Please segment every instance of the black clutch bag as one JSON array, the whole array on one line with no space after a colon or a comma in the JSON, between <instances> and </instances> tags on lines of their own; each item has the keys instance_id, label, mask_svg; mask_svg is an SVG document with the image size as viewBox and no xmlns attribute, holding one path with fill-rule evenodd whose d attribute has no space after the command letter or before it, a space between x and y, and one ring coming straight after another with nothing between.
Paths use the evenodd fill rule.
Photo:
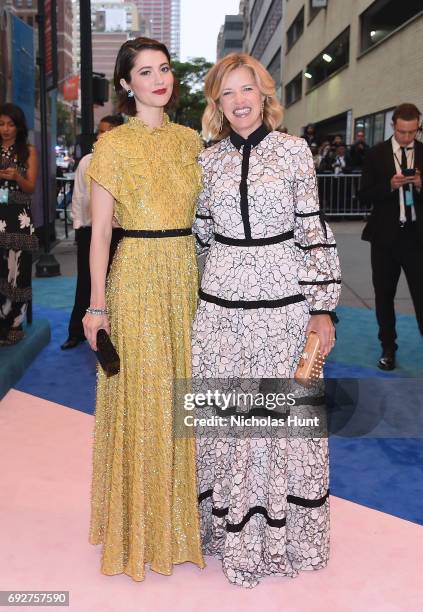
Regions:
<instances>
[{"instance_id":1,"label":"black clutch bag","mask_svg":"<svg viewBox=\"0 0 423 612\"><path fill-rule=\"evenodd\" d=\"M97 347L96 356L101 366L108 377L115 375L120 372L120 359L118 354L106 331L103 328L97 331Z\"/></svg>"}]
</instances>

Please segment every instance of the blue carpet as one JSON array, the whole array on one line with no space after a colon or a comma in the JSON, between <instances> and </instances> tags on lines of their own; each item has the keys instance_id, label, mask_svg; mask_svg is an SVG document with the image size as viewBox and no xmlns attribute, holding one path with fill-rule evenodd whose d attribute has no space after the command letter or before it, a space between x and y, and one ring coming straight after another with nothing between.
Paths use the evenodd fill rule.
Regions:
<instances>
[{"instance_id":1,"label":"blue carpet","mask_svg":"<svg viewBox=\"0 0 423 612\"><path fill-rule=\"evenodd\" d=\"M82 343L73 349L66 351L60 350L60 346L67 338L69 315L64 309L57 309L42 307L34 307L34 319L40 317L47 318L50 322L52 331L51 342L43 350L14 387L19 390L93 415L95 404L95 368L96 358L87 343Z\"/></svg>"},{"instance_id":2,"label":"blue carpet","mask_svg":"<svg viewBox=\"0 0 423 612\"><path fill-rule=\"evenodd\" d=\"M329 357L329 363L333 362L373 369L377 371L376 364L380 355L380 346L377 337L377 324L374 310L346 307L342 306L336 309L340 320L337 326L337 342ZM397 352L397 369L390 376L402 376L423 378L423 339L419 332L415 317L410 315L397 314L397 331L398 337L397 341L399 348Z\"/></svg>"},{"instance_id":3,"label":"blue carpet","mask_svg":"<svg viewBox=\"0 0 423 612\"><path fill-rule=\"evenodd\" d=\"M25 327L25 337L18 344L11 346L0 346L0 399L9 391L21 377L38 354L50 341L50 326L48 321L48 317L41 317L35 320L32 325Z\"/></svg>"},{"instance_id":4,"label":"blue carpet","mask_svg":"<svg viewBox=\"0 0 423 612\"><path fill-rule=\"evenodd\" d=\"M332 435L330 439L331 491L334 495L423 525L423 449L422 438L413 437L412 415L422 413L419 386L423 384L422 341L413 316L398 315L399 367L394 373L385 373L375 368L379 350L374 312L363 309L339 307L338 343L326 365L326 376L339 379L342 399L337 394L337 401L347 407L353 400L359 408L345 427L344 413L334 412L334 430L343 435ZM85 343L69 351L60 351L60 344L66 339L69 314L74 295L75 278L58 277L53 279L37 279L34 283L34 318L48 318L52 327L52 340L28 369L15 388L91 414L94 410L95 392L95 357ZM402 419L407 427L407 436L399 439L393 436L398 429L397 422L390 428L396 417Z\"/></svg>"}]
</instances>

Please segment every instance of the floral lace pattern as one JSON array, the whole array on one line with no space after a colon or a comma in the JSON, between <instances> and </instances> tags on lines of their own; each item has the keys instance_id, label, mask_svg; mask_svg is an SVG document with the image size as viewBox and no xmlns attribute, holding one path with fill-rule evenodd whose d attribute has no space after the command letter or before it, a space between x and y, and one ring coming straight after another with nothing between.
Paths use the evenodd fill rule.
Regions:
<instances>
[{"instance_id":1,"label":"floral lace pattern","mask_svg":"<svg viewBox=\"0 0 423 612\"><path fill-rule=\"evenodd\" d=\"M193 375L196 379L213 378L292 378L305 342L305 332L311 311L333 311L339 298L340 270L333 233L320 215L313 162L305 140L271 131L251 150L248 177L248 212L252 239L269 238L292 231L294 236L274 244L254 245L223 244L215 235L219 234L235 241L245 239L245 224L240 205L240 190L242 155L228 138L205 150L200 157L203 173L203 190L200 196L194 228L199 252L207 255L201 286L200 302L193 328ZM296 576L300 570L319 569L327 564L329 554L328 439L276 437L234 439L199 435L197 446L202 538L205 552L221 557L224 572L231 583L252 588L265 575Z\"/></svg>"}]
</instances>

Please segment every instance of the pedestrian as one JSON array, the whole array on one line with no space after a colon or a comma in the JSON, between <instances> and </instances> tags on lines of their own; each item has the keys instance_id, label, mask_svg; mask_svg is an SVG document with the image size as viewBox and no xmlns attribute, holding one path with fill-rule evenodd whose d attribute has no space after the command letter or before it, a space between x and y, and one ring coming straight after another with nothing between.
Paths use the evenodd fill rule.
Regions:
<instances>
[{"instance_id":1,"label":"pedestrian","mask_svg":"<svg viewBox=\"0 0 423 612\"><path fill-rule=\"evenodd\" d=\"M370 147L365 140L365 133L361 130L356 133L356 138L354 143L350 146L349 154L351 162L351 166L353 170L361 170L363 165L365 156Z\"/></svg>"},{"instance_id":2,"label":"pedestrian","mask_svg":"<svg viewBox=\"0 0 423 612\"><path fill-rule=\"evenodd\" d=\"M197 300L197 271L195 245L191 228L196 198L201 186L201 173L196 159L202 145L198 134L193 130L170 122L164 109L176 101L176 87L167 47L156 40L140 37L125 42L119 50L115 66L114 83L120 111L130 116L128 122L104 134L96 144L88 174L91 180L92 234L90 254L91 302L83 321L85 334L91 347L96 351L98 330L106 329L120 358L120 372L109 378L98 369L90 537L91 544L103 544L102 572L109 575L124 573L139 581L144 579L146 562L156 572L170 576L175 563L191 562L203 567L199 529L195 465L195 440L174 437L174 378L189 379L191 374L191 327ZM105 287L113 217L123 229L123 236L117 249Z\"/></svg>"},{"instance_id":3,"label":"pedestrian","mask_svg":"<svg viewBox=\"0 0 423 612\"><path fill-rule=\"evenodd\" d=\"M392 137L370 149L364 159L360 196L361 201L372 208L361 238L371 243L371 257L372 277L375 294L376 315L379 329L378 337L382 346L382 354L377 366L384 370L392 370L396 367L395 353L397 349L394 300L398 282L402 268L406 277L416 314L419 330L423 335L423 287L421 273L421 267L423 259L423 195L422 191L423 145L415 139L419 125L421 113L414 104L403 103L396 108L392 117L394 133Z\"/></svg>"},{"instance_id":4,"label":"pedestrian","mask_svg":"<svg viewBox=\"0 0 423 612\"><path fill-rule=\"evenodd\" d=\"M313 124L309 124L305 126L303 133L303 137L309 146L314 142L317 142L316 132L315 128Z\"/></svg>"},{"instance_id":5,"label":"pedestrian","mask_svg":"<svg viewBox=\"0 0 423 612\"><path fill-rule=\"evenodd\" d=\"M323 353L327 355L333 347L335 335L332 319L339 294L340 270L333 234L322 218L317 195L316 175L310 150L305 140L276 131L282 112L272 77L256 59L246 54L229 54L215 65L206 76L205 89L207 105L203 118L203 132L220 141L199 155L204 177L194 228L200 250L208 251L200 292L200 301L193 328L193 379L288 379L293 377L308 333L314 330L319 336ZM204 551L222 559L223 571L231 583L252 588L266 575L296 576L301 569L317 569L327 565L329 549L328 449L326 437L315 439L210 437L206 435L198 438L198 472L201 526Z\"/></svg>"},{"instance_id":6,"label":"pedestrian","mask_svg":"<svg viewBox=\"0 0 423 612\"><path fill-rule=\"evenodd\" d=\"M340 143L342 144L337 145L334 159L332 163L332 167L334 174L346 174L350 172L351 163L347 149L344 143Z\"/></svg>"},{"instance_id":7,"label":"pedestrian","mask_svg":"<svg viewBox=\"0 0 423 612\"><path fill-rule=\"evenodd\" d=\"M314 165L316 172L319 168L321 163L321 157L319 153L319 148L316 142L313 142L309 144L312 156Z\"/></svg>"},{"instance_id":8,"label":"pedestrian","mask_svg":"<svg viewBox=\"0 0 423 612\"><path fill-rule=\"evenodd\" d=\"M35 147L28 143L28 132L25 116L21 108L11 103L0 105L0 283L0 345L15 344L24 338L23 324L27 310L28 302L32 300L31 280L32 276L32 253L38 249L38 241L34 233L31 211L31 194L35 191L37 176L37 155Z\"/></svg>"},{"instance_id":9,"label":"pedestrian","mask_svg":"<svg viewBox=\"0 0 423 612\"><path fill-rule=\"evenodd\" d=\"M87 170L91 162L92 156L91 153L84 156L80 161L76 170L72 198L72 217L77 249L77 280L74 304L69 323L67 340L61 346L61 350L67 350L75 347L81 342L85 341L85 337L82 320L89 305L91 288L89 264L89 254L91 238L91 224L90 195L85 176ZM116 127L123 124L123 118L119 115L107 115L100 120L98 128L98 137ZM113 258L117 245L121 237L121 228L113 227L108 268Z\"/></svg>"}]
</instances>

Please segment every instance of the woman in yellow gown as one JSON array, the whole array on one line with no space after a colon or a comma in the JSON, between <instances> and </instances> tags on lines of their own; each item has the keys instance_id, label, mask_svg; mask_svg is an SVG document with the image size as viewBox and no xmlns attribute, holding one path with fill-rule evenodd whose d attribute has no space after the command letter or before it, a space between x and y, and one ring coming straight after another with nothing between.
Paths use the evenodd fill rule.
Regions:
<instances>
[{"instance_id":1,"label":"woman in yellow gown","mask_svg":"<svg viewBox=\"0 0 423 612\"><path fill-rule=\"evenodd\" d=\"M201 147L199 135L192 130L170 122L163 109L174 97L170 57L166 47L153 39L140 38L125 42L116 60L114 84L122 108L130 117L128 122L101 137L96 145L88 175L90 179L93 223L90 259L92 286L90 307L84 319L85 333L92 348L96 350L96 333L101 327L108 331L120 357L120 373L110 378L98 369L90 538L92 544L103 544L102 572L109 575L124 573L139 581L144 580L145 564L165 575L171 574L173 564L189 561L203 567L199 530L196 490L194 439L174 437L173 422L175 401L173 387L174 379L188 379L191 374L190 334L197 298L197 273L194 241L191 230L196 198L201 186L201 174L196 160ZM124 228L124 236L118 247L106 285L107 256L113 220Z\"/></svg>"}]
</instances>

